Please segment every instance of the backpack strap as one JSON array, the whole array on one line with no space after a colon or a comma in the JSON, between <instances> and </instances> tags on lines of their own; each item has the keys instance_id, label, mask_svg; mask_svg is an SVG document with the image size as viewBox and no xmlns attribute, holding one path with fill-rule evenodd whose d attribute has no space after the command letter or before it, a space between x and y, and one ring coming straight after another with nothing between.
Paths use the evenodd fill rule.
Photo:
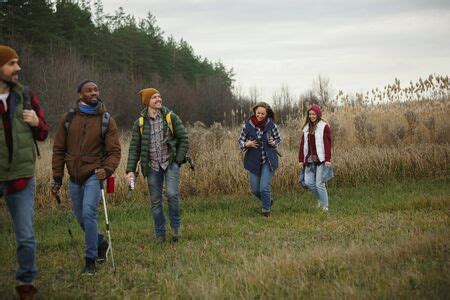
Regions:
<instances>
[{"instance_id":1,"label":"backpack strap","mask_svg":"<svg viewBox=\"0 0 450 300\"><path fill-rule=\"evenodd\" d=\"M138 122L140 134L142 137L143 131L144 121L144 117L142 116L140 116L138 120Z\"/></svg>"},{"instance_id":2,"label":"backpack strap","mask_svg":"<svg viewBox=\"0 0 450 300\"><path fill-rule=\"evenodd\" d=\"M30 110L32 110L32 108L30 90L28 86L24 86L23 95L23 109ZM35 137L33 133L33 141L35 145L36 151L38 158L41 158L40 151Z\"/></svg>"},{"instance_id":3,"label":"backpack strap","mask_svg":"<svg viewBox=\"0 0 450 300\"><path fill-rule=\"evenodd\" d=\"M168 124L168 126L173 136L174 132L173 125L172 123L171 116L172 111L170 111L170 112L166 114L165 119L166 117L166 121Z\"/></svg>"},{"instance_id":4,"label":"backpack strap","mask_svg":"<svg viewBox=\"0 0 450 300\"><path fill-rule=\"evenodd\" d=\"M70 108L67 114L65 120L64 125L66 132L66 136L68 133L68 131L75 114L75 110L72 108Z\"/></svg>"},{"instance_id":5,"label":"backpack strap","mask_svg":"<svg viewBox=\"0 0 450 300\"><path fill-rule=\"evenodd\" d=\"M101 135L102 140L104 141L105 139L106 133L108 130L110 118L110 114L108 112L104 112L102 118Z\"/></svg>"},{"instance_id":6,"label":"backpack strap","mask_svg":"<svg viewBox=\"0 0 450 300\"><path fill-rule=\"evenodd\" d=\"M32 109L30 93L30 90L28 86L24 86L23 93L23 109L30 110Z\"/></svg>"}]
</instances>

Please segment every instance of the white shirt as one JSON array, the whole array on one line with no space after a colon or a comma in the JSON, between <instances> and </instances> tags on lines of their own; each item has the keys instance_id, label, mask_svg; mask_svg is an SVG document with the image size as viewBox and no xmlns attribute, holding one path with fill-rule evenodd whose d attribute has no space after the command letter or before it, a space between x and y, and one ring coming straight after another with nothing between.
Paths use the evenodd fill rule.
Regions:
<instances>
[{"instance_id":1,"label":"white shirt","mask_svg":"<svg viewBox=\"0 0 450 300\"><path fill-rule=\"evenodd\" d=\"M0 94L0 100L3 104L6 112L7 110L7 99L9 95L9 93L4 93L6 94Z\"/></svg>"}]
</instances>

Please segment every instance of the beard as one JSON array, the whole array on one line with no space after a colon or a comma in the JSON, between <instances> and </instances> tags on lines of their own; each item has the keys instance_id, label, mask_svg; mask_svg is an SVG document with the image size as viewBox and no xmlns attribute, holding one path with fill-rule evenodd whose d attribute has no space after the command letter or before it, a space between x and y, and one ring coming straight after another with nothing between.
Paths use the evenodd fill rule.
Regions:
<instances>
[{"instance_id":1,"label":"beard","mask_svg":"<svg viewBox=\"0 0 450 300\"><path fill-rule=\"evenodd\" d=\"M0 69L0 79L2 82L10 87L12 87L16 85L18 81L18 77L19 71L14 72L10 75L5 75Z\"/></svg>"},{"instance_id":2,"label":"beard","mask_svg":"<svg viewBox=\"0 0 450 300\"><path fill-rule=\"evenodd\" d=\"M96 104L98 104L100 100L97 98L93 98L95 99L82 99L84 103L85 103L90 106L94 107L98 105Z\"/></svg>"}]
</instances>

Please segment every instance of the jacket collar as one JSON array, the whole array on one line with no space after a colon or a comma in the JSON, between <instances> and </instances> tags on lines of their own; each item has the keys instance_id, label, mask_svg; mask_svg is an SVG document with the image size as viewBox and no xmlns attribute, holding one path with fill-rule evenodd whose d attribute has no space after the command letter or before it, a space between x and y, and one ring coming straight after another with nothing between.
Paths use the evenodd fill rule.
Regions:
<instances>
[{"instance_id":1,"label":"jacket collar","mask_svg":"<svg viewBox=\"0 0 450 300\"><path fill-rule=\"evenodd\" d=\"M160 110L161 114L163 117L164 120L166 114L170 111L167 107L163 106L162 106ZM148 115L148 109L146 106L145 108L141 110L140 115L140 116L145 117Z\"/></svg>"}]
</instances>

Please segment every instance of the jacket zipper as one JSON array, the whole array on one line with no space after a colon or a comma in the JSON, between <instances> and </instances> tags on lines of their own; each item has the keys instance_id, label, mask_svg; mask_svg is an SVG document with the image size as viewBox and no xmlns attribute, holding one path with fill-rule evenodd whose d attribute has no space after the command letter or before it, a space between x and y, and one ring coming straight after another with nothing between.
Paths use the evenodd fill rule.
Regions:
<instances>
[{"instance_id":1,"label":"jacket zipper","mask_svg":"<svg viewBox=\"0 0 450 300\"><path fill-rule=\"evenodd\" d=\"M87 115L84 115L83 117L84 119L82 135L82 138L80 142L79 155L78 159L76 159L76 166L74 169L75 176L75 180L79 181L78 174L78 170L80 166L81 158L82 151L85 140L86 129L87 121Z\"/></svg>"}]
</instances>

